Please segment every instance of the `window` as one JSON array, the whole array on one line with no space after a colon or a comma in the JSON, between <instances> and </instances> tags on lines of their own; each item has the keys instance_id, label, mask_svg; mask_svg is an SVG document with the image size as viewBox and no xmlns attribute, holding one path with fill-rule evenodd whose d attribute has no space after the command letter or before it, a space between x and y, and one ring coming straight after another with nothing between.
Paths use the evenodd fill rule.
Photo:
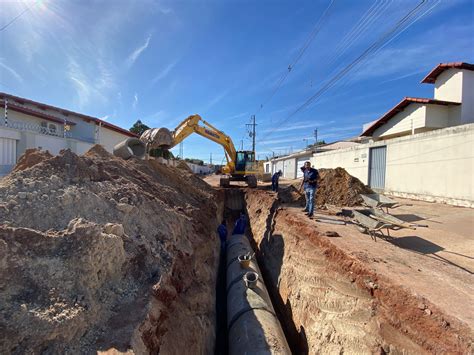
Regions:
<instances>
[{"instance_id":1,"label":"window","mask_svg":"<svg viewBox=\"0 0 474 355\"><path fill-rule=\"evenodd\" d=\"M49 133L55 135L57 132L57 128L55 124L51 124L50 122L49 127Z\"/></svg>"},{"instance_id":2,"label":"window","mask_svg":"<svg viewBox=\"0 0 474 355\"><path fill-rule=\"evenodd\" d=\"M47 127L47 123L46 121L42 121L40 124L40 133L46 134L48 129Z\"/></svg>"}]
</instances>

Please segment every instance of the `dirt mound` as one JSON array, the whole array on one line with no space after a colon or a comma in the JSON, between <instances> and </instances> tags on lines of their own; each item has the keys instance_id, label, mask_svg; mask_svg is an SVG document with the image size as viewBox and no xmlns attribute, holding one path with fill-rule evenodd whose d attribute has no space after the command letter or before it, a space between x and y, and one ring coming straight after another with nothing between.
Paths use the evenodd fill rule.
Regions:
<instances>
[{"instance_id":1,"label":"dirt mound","mask_svg":"<svg viewBox=\"0 0 474 355\"><path fill-rule=\"evenodd\" d=\"M54 157L49 156L25 170L17 169L0 181L0 338L0 353L93 353L110 349L140 353L211 353L214 341L214 298L219 241L211 236L217 225L217 208L212 188L191 173L151 161L133 159L126 161L114 157L99 146L95 146L82 157L66 150ZM38 153L30 150L23 159L29 161Z\"/></svg>"},{"instance_id":2,"label":"dirt mound","mask_svg":"<svg viewBox=\"0 0 474 355\"><path fill-rule=\"evenodd\" d=\"M362 199L358 194L369 194L374 192L366 186L358 179L350 175L342 168L334 169L318 169L320 177L318 183L318 187L316 195L316 202L317 206L322 206L326 204L338 206L356 206L361 205ZM278 196L281 201L285 203L291 203L301 205L305 205L305 197L298 189L301 182L298 182L285 188L280 189Z\"/></svg>"},{"instance_id":3,"label":"dirt mound","mask_svg":"<svg viewBox=\"0 0 474 355\"><path fill-rule=\"evenodd\" d=\"M180 161L176 166L176 167L184 170L190 172L192 172L191 168L190 168L186 162L182 161Z\"/></svg>"},{"instance_id":4,"label":"dirt mound","mask_svg":"<svg viewBox=\"0 0 474 355\"><path fill-rule=\"evenodd\" d=\"M318 169L320 177L316 200L318 205L328 204L338 206L356 206L362 204L362 199L358 194L369 194L374 192L371 189L363 184L360 180L346 172L345 169L339 167L335 169Z\"/></svg>"},{"instance_id":5,"label":"dirt mound","mask_svg":"<svg viewBox=\"0 0 474 355\"><path fill-rule=\"evenodd\" d=\"M106 150L102 145L96 144L87 151L84 155L87 157L95 157L93 156L104 158L110 158L114 156Z\"/></svg>"},{"instance_id":6,"label":"dirt mound","mask_svg":"<svg viewBox=\"0 0 474 355\"><path fill-rule=\"evenodd\" d=\"M42 151L33 147L32 149L27 149L23 155L19 159L17 164L13 170L15 172L24 170L29 168L43 161L52 157L49 151Z\"/></svg>"}]
</instances>

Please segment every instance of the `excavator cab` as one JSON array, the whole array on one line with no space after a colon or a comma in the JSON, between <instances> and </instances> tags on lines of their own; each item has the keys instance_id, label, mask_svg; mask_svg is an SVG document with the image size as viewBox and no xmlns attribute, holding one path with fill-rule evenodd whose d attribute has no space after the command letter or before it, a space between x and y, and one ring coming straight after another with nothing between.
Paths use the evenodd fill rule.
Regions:
<instances>
[{"instance_id":1,"label":"excavator cab","mask_svg":"<svg viewBox=\"0 0 474 355\"><path fill-rule=\"evenodd\" d=\"M228 187L230 185L230 181L245 181L249 187L257 187L257 180L256 176L257 172L257 164L255 160L255 153L252 151L237 151L236 153L234 162L235 166L235 170L231 172L230 176L221 177L220 182L220 186L224 187Z\"/></svg>"},{"instance_id":2,"label":"excavator cab","mask_svg":"<svg viewBox=\"0 0 474 355\"><path fill-rule=\"evenodd\" d=\"M235 169L237 174L247 171L252 171L255 164L255 155L253 151L237 151L236 154Z\"/></svg>"}]
</instances>

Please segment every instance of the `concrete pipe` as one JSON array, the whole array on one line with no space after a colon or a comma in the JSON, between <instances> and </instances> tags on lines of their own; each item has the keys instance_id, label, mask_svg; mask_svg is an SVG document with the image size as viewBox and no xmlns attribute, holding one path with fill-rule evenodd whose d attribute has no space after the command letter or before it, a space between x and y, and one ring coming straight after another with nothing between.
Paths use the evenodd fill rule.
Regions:
<instances>
[{"instance_id":1,"label":"concrete pipe","mask_svg":"<svg viewBox=\"0 0 474 355\"><path fill-rule=\"evenodd\" d=\"M134 156L139 158L143 158L146 153L146 144L141 141L137 138L128 138L114 146L113 153L114 155L122 158L126 160Z\"/></svg>"},{"instance_id":2,"label":"concrete pipe","mask_svg":"<svg viewBox=\"0 0 474 355\"><path fill-rule=\"evenodd\" d=\"M229 354L291 354L288 344L272 304L255 257L251 258L248 264L248 259L242 256L247 255L253 255L253 250L248 239L245 235L233 235L227 238L227 259L226 263L227 271L227 305Z\"/></svg>"}]
</instances>

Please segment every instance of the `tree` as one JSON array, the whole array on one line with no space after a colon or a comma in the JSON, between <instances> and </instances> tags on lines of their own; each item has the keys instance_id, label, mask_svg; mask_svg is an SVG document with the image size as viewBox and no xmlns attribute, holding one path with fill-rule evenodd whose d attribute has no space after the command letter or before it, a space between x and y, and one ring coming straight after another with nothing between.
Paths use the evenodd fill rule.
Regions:
<instances>
[{"instance_id":1,"label":"tree","mask_svg":"<svg viewBox=\"0 0 474 355\"><path fill-rule=\"evenodd\" d=\"M141 120L137 120L133 126L130 129L131 132L136 134L139 136L145 131L151 128L147 126L147 125L141 122Z\"/></svg>"},{"instance_id":2,"label":"tree","mask_svg":"<svg viewBox=\"0 0 474 355\"><path fill-rule=\"evenodd\" d=\"M175 158L173 154L173 153L168 150L160 148L153 148L155 149L151 149L149 153L151 157L162 157L165 159L173 159Z\"/></svg>"},{"instance_id":3,"label":"tree","mask_svg":"<svg viewBox=\"0 0 474 355\"><path fill-rule=\"evenodd\" d=\"M199 159L187 158L183 159L187 162L188 162L198 165L202 166L204 165L204 161L203 161Z\"/></svg>"}]
</instances>

